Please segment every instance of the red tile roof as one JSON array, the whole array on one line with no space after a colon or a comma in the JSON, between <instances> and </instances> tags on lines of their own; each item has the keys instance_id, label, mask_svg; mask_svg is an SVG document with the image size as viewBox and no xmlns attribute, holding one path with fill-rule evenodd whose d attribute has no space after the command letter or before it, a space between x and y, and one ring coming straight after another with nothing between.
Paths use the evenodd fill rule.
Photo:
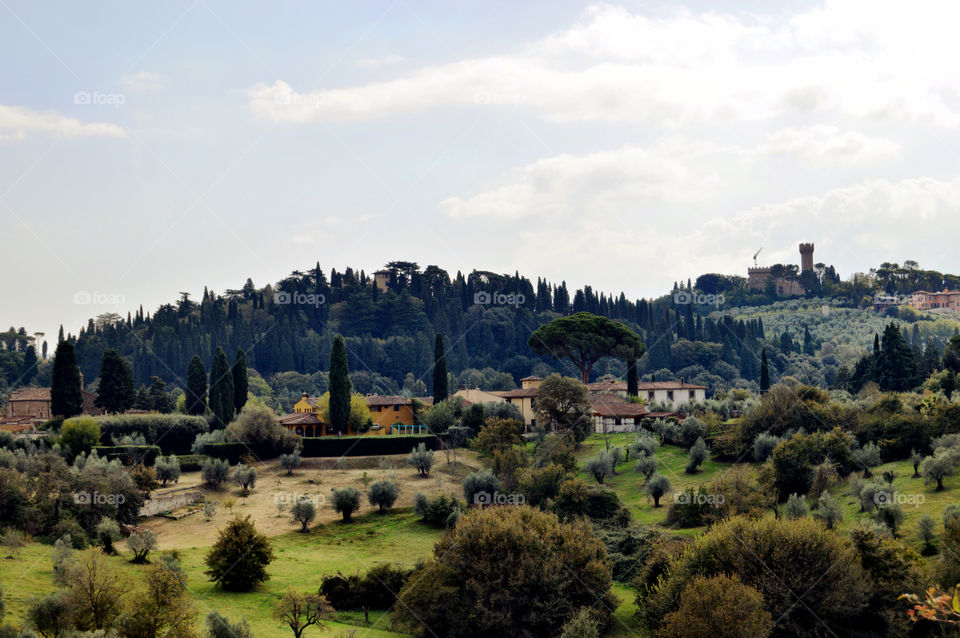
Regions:
<instances>
[{"instance_id":1,"label":"red tile roof","mask_svg":"<svg viewBox=\"0 0 960 638\"><path fill-rule=\"evenodd\" d=\"M635 417L639 417L647 414L647 410L642 404L625 401L616 394L592 392L590 392L590 401L595 415L626 418Z\"/></svg>"},{"instance_id":2,"label":"red tile roof","mask_svg":"<svg viewBox=\"0 0 960 638\"><path fill-rule=\"evenodd\" d=\"M490 394L504 398L519 398L536 397L538 393L538 388L524 388L522 389L518 389L507 391L490 391Z\"/></svg>"},{"instance_id":3,"label":"red tile roof","mask_svg":"<svg viewBox=\"0 0 960 638\"><path fill-rule=\"evenodd\" d=\"M302 412L300 413L294 413L281 416L279 420L282 425L320 425L320 421L313 412Z\"/></svg>"},{"instance_id":4,"label":"red tile roof","mask_svg":"<svg viewBox=\"0 0 960 638\"><path fill-rule=\"evenodd\" d=\"M666 390L689 389L693 390L700 389L706 390L708 386L672 381L662 381L658 382L638 382L638 390ZM627 391L627 384L624 382L617 382L603 381L588 384L589 390Z\"/></svg>"},{"instance_id":5,"label":"red tile roof","mask_svg":"<svg viewBox=\"0 0 960 638\"><path fill-rule=\"evenodd\" d=\"M398 395L369 395L365 397L368 406L382 406L405 405L411 405L414 399ZM432 405L433 400L432 397L415 397L419 402Z\"/></svg>"}]
</instances>

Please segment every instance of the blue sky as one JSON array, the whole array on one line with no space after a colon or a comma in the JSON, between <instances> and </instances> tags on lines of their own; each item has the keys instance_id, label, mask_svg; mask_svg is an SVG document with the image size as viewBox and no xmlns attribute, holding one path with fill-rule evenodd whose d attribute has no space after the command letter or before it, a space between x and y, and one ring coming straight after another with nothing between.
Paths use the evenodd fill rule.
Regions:
<instances>
[{"instance_id":1,"label":"blue sky","mask_svg":"<svg viewBox=\"0 0 960 638\"><path fill-rule=\"evenodd\" d=\"M818 261L835 264L844 276L888 260L916 259L925 267L958 271L954 251L960 195L956 146L960 112L955 3L849 0L820 3L706 2L263 3L223 2L129 3L3 2L0 12L0 210L4 231L0 262L7 290L0 323L53 333L61 322L74 333L90 316L171 301L182 291L239 287L249 275L258 286L312 264L373 270L391 259L407 259L455 270L491 269L648 297L706 270L741 273L761 245L761 262L796 261L799 241L816 241Z\"/></svg>"}]
</instances>

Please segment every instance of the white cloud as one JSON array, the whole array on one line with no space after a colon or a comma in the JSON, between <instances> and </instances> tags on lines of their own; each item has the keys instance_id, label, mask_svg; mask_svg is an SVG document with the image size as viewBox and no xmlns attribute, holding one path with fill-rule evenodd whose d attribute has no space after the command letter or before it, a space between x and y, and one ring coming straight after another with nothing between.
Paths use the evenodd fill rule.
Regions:
<instances>
[{"instance_id":1,"label":"white cloud","mask_svg":"<svg viewBox=\"0 0 960 638\"><path fill-rule=\"evenodd\" d=\"M951 127L960 125L960 110L954 97L960 92L960 71L953 62L960 53L960 42L949 27L960 18L960 5L949 0L932 0L921 7L891 0L828 0L823 6L782 21L737 15L682 11L656 19L604 4L589 8L579 23L512 52L423 67L391 80L333 89L297 90L282 81L247 89L253 111L267 118L296 122L383 117L434 108L517 103L553 121L626 121L676 125L686 122L754 121L805 113L894 121L916 121Z\"/></svg>"},{"instance_id":2,"label":"white cloud","mask_svg":"<svg viewBox=\"0 0 960 638\"><path fill-rule=\"evenodd\" d=\"M899 144L889 139L871 137L855 131L843 131L836 127L823 125L815 125L807 127L790 127L779 130L769 135L766 142L759 147L759 153L774 155L794 155L812 163L840 163L849 164L890 159L896 156L900 148Z\"/></svg>"},{"instance_id":3,"label":"white cloud","mask_svg":"<svg viewBox=\"0 0 960 638\"><path fill-rule=\"evenodd\" d=\"M160 90L166 86L166 78L162 75L155 73L144 71L140 71L135 73L125 75L119 80L118 85L125 90L133 92L155 92Z\"/></svg>"},{"instance_id":4,"label":"white cloud","mask_svg":"<svg viewBox=\"0 0 960 638\"><path fill-rule=\"evenodd\" d=\"M407 62L405 57L395 54L389 54L379 58L366 58L354 60L354 63L357 67L365 69L377 69L395 66Z\"/></svg>"},{"instance_id":5,"label":"white cloud","mask_svg":"<svg viewBox=\"0 0 960 638\"><path fill-rule=\"evenodd\" d=\"M4 140L23 139L31 135L38 134L69 138L99 136L124 138L128 135L123 128L114 124L97 122L85 123L79 120L48 111L41 112L18 106L0 105L0 141Z\"/></svg>"}]
</instances>

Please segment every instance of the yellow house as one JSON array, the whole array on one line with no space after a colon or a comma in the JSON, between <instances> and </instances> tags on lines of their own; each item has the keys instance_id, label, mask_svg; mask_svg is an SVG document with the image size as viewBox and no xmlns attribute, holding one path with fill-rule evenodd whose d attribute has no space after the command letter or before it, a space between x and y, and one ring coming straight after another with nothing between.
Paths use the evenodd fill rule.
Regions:
<instances>
[{"instance_id":1,"label":"yellow house","mask_svg":"<svg viewBox=\"0 0 960 638\"><path fill-rule=\"evenodd\" d=\"M397 395L393 396L367 395L365 399L374 425L366 432L361 434L382 435L419 434L426 433L426 426L418 425L414 409L413 399ZM293 413L280 417L280 425L301 436L336 436L337 432L332 429L328 431L328 424L322 422L318 415L318 397L311 397L304 393L301 398L293 407ZM432 404L432 399L428 397L416 400L428 406ZM348 430L344 435L355 435L353 428L348 426Z\"/></svg>"},{"instance_id":2,"label":"yellow house","mask_svg":"<svg viewBox=\"0 0 960 638\"><path fill-rule=\"evenodd\" d=\"M518 408L526 428L530 428L536 426L536 420L534 411L538 389L543 378L536 376L528 376L520 380L521 388L507 391L489 391L477 389L460 389L456 395L471 403L480 403L503 402L509 403Z\"/></svg>"}]
</instances>

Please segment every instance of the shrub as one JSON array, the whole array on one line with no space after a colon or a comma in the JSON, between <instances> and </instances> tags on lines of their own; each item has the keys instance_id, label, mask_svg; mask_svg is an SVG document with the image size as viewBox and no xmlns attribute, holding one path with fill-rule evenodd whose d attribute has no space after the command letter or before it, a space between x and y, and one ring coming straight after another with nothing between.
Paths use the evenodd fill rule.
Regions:
<instances>
[{"instance_id":1,"label":"shrub","mask_svg":"<svg viewBox=\"0 0 960 638\"><path fill-rule=\"evenodd\" d=\"M301 464L301 452L299 448L288 454L281 454L280 461L281 468L285 471L288 476L292 475L293 471L299 468Z\"/></svg>"},{"instance_id":2,"label":"shrub","mask_svg":"<svg viewBox=\"0 0 960 638\"><path fill-rule=\"evenodd\" d=\"M428 524L435 527L446 527L454 515L464 509L464 505L455 498L449 494L441 493L428 497L422 493L416 493L414 500L414 508L417 514Z\"/></svg>"},{"instance_id":3,"label":"shrub","mask_svg":"<svg viewBox=\"0 0 960 638\"><path fill-rule=\"evenodd\" d=\"M756 463L761 463L767 460L772 454L775 447L781 440L780 438L767 432L758 435L754 441L753 448L753 458Z\"/></svg>"},{"instance_id":4,"label":"shrub","mask_svg":"<svg viewBox=\"0 0 960 638\"><path fill-rule=\"evenodd\" d=\"M805 496L798 496L795 492L789 496L789 497L784 507L785 514L788 519L795 520L807 516L809 509Z\"/></svg>"},{"instance_id":5,"label":"shrub","mask_svg":"<svg viewBox=\"0 0 960 638\"><path fill-rule=\"evenodd\" d=\"M202 481L209 487L213 489L219 489L222 484L227 478L229 474L229 462L225 460L213 459L208 459L202 464L201 475Z\"/></svg>"},{"instance_id":6,"label":"shrub","mask_svg":"<svg viewBox=\"0 0 960 638\"><path fill-rule=\"evenodd\" d=\"M157 547L157 540L155 534L149 530L144 530L142 533L134 532L125 540L128 546L134 554L134 558L131 562L138 563L142 563L146 562L148 554Z\"/></svg>"},{"instance_id":7,"label":"shrub","mask_svg":"<svg viewBox=\"0 0 960 638\"><path fill-rule=\"evenodd\" d=\"M204 560L208 568L205 572L208 578L226 591L250 591L270 578L265 568L274 558L269 538L258 532L249 516L244 518L236 517L219 533L218 539Z\"/></svg>"},{"instance_id":8,"label":"shrub","mask_svg":"<svg viewBox=\"0 0 960 638\"><path fill-rule=\"evenodd\" d=\"M463 482L463 491L465 500L468 505L484 505L492 503L494 493L498 491L499 487L499 481L495 475L489 470L485 470L470 473L466 476Z\"/></svg>"},{"instance_id":9,"label":"shrub","mask_svg":"<svg viewBox=\"0 0 960 638\"><path fill-rule=\"evenodd\" d=\"M334 489L332 493L332 505L337 513L341 514L344 522L350 522L352 514L358 510L360 506L361 496L359 490L353 487L342 488Z\"/></svg>"},{"instance_id":10,"label":"shrub","mask_svg":"<svg viewBox=\"0 0 960 638\"><path fill-rule=\"evenodd\" d=\"M390 609L396 602L397 594L403 587L412 572L397 565L380 563L369 569L365 575L358 574L347 576L339 574L326 576L322 579L319 591L336 610L365 609Z\"/></svg>"},{"instance_id":11,"label":"shrub","mask_svg":"<svg viewBox=\"0 0 960 638\"><path fill-rule=\"evenodd\" d=\"M635 472L644 474L647 482L657 470L658 464L654 456L650 455L639 455L638 459L635 465Z\"/></svg>"},{"instance_id":12,"label":"shrub","mask_svg":"<svg viewBox=\"0 0 960 638\"><path fill-rule=\"evenodd\" d=\"M312 500L308 498L298 498L291 509L291 515L293 520L301 524L301 531L306 532L310 523L315 519L316 513L316 507Z\"/></svg>"},{"instance_id":13,"label":"shrub","mask_svg":"<svg viewBox=\"0 0 960 638\"><path fill-rule=\"evenodd\" d=\"M697 472L699 467L707 458L707 451L705 442L702 438L698 438L694 444L690 448L688 461L685 468L685 473L693 474Z\"/></svg>"},{"instance_id":14,"label":"shrub","mask_svg":"<svg viewBox=\"0 0 960 638\"><path fill-rule=\"evenodd\" d=\"M699 439L703 439L707 433L706 424L696 417L691 415L684 419L680 428L680 441L683 446L688 448L694 445Z\"/></svg>"},{"instance_id":15,"label":"shrub","mask_svg":"<svg viewBox=\"0 0 960 638\"><path fill-rule=\"evenodd\" d=\"M666 615L658 635L662 638L715 638L719 636L726 638L764 638L770 635L774 625L771 615L764 607L764 598L756 589L742 583L737 576L720 575L710 578L698 576L682 590L677 610Z\"/></svg>"},{"instance_id":16,"label":"shrub","mask_svg":"<svg viewBox=\"0 0 960 638\"><path fill-rule=\"evenodd\" d=\"M824 492L819 498L817 508L813 515L814 518L821 521L826 525L828 529L833 529L839 522L843 520L843 509L839 502L828 492Z\"/></svg>"},{"instance_id":17,"label":"shrub","mask_svg":"<svg viewBox=\"0 0 960 638\"><path fill-rule=\"evenodd\" d=\"M851 456L858 469L863 469L863 478L869 478L871 475L870 468L880 464L882 462L879 448L874 442L869 442L859 448L852 451Z\"/></svg>"},{"instance_id":18,"label":"shrub","mask_svg":"<svg viewBox=\"0 0 960 638\"><path fill-rule=\"evenodd\" d=\"M236 419L224 429L224 442L239 442L247 444L256 449L261 449L267 451L267 455L271 457L282 452L291 452L299 446L300 437L292 433L280 425L274 412L266 406L249 402L242 409Z\"/></svg>"},{"instance_id":19,"label":"shrub","mask_svg":"<svg viewBox=\"0 0 960 638\"><path fill-rule=\"evenodd\" d=\"M794 636L809 638L820 635L824 624L840 635L855 635L861 612L867 604L871 585L850 542L809 518L788 521L767 517L757 520L738 517L717 524L701 536L669 566L665 576L649 592L639 591L637 603L648 625L656 626L671 612L678 610L684 588L698 576L709 578L722 575L737 576L743 584L755 588L763 596L764 607L777 622L773 635L784 638ZM784 594L790 591L806 592L803 605L797 605L795 597Z\"/></svg>"},{"instance_id":20,"label":"shrub","mask_svg":"<svg viewBox=\"0 0 960 638\"><path fill-rule=\"evenodd\" d=\"M102 546L105 553L110 554L115 554L113 543L121 539L121 535L119 526L116 520L105 517L103 517L96 528L96 537Z\"/></svg>"},{"instance_id":21,"label":"shrub","mask_svg":"<svg viewBox=\"0 0 960 638\"><path fill-rule=\"evenodd\" d=\"M560 465L551 464L540 468L523 468L518 475L518 490L524 497L526 504L535 507L543 507L551 499L555 498L562 483L570 477L567 470Z\"/></svg>"},{"instance_id":22,"label":"shrub","mask_svg":"<svg viewBox=\"0 0 960 638\"><path fill-rule=\"evenodd\" d=\"M173 454L168 457L158 457L154 465L154 469L156 472L156 478L165 486L168 482L177 483L181 475L181 467L179 459Z\"/></svg>"},{"instance_id":23,"label":"shrub","mask_svg":"<svg viewBox=\"0 0 960 638\"><path fill-rule=\"evenodd\" d=\"M370 485L368 493L368 499L371 505L379 507L381 512L392 507L399 495L399 487L395 482L388 479L385 479L375 482Z\"/></svg>"},{"instance_id":24,"label":"shrub","mask_svg":"<svg viewBox=\"0 0 960 638\"><path fill-rule=\"evenodd\" d=\"M671 489L671 485L668 479L659 473L655 473L646 483L643 491L654 499L654 507L660 507L660 498Z\"/></svg>"},{"instance_id":25,"label":"shrub","mask_svg":"<svg viewBox=\"0 0 960 638\"><path fill-rule=\"evenodd\" d=\"M632 449L635 455L639 457L644 455L653 456L659 447L659 441L653 436L647 432L643 432L637 436L632 446Z\"/></svg>"},{"instance_id":26,"label":"shrub","mask_svg":"<svg viewBox=\"0 0 960 638\"><path fill-rule=\"evenodd\" d=\"M613 459L611 455L604 451L600 451L597 456L587 461L584 465L584 471L593 477L599 484L603 484L605 477L613 473Z\"/></svg>"},{"instance_id":27,"label":"shrub","mask_svg":"<svg viewBox=\"0 0 960 638\"><path fill-rule=\"evenodd\" d=\"M596 619L588 607L584 607L566 623L563 625L559 638L599 638L599 632Z\"/></svg>"},{"instance_id":28,"label":"shrub","mask_svg":"<svg viewBox=\"0 0 960 638\"><path fill-rule=\"evenodd\" d=\"M924 514L919 520L917 524L918 532L918 536L923 545L921 552L924 556L929 556L937 553L935 524L934 520L928 514Z\"/></svg>"},{"instance_id":29,"label":"shrub","mask_svg":"<svg viewBox=\"0 0 960 638\"><path fill-rule=\"evenodd\" d=\"M890 502L879 505L875 514L875 520L889 529L892 535L896 537L904 517L904 514L900 505L895 502Z\"/></svg>"},{"instance_id":30,"label":"shrub","mask_svg":"<svg viewBox=\"0 0 960 638\"><path fill-rule=\"evenodd\" d=\"M473 447L483 455L492 457L496 451L501 451L509 449L524 442L523 435L523 422L513 419L487 418L477 437Z\"/></svg>"},{"instance_id":31,"label":"shrub","mask_svg":"<svg viewBox=\"0 0 960 638\"><path fill-rule=\"evenodd\" d=\"M244 494L248 493L250 489L254 489L257 476L256 468L240 464L235 469L232 475L233 482L239 486Z\"/></svg>"},{"instance_id":32,"label":"shrub","mask_svg":"<svg viewBox=\"0 0 960 638\"><path fill-rule=\"evenodd\" d=\"M434 455L433 451L427 449L425 443L420 443L417 447L412 450L408 459L408 464L415 468L421 476L428 476L434 462Z\"/></svg>"},{"instance_id":33,"label":"shrub","mask_svg":"<svg viewBox=\"0 0 960 638\"><path fill-rule=\"evenodd\" d=\"M455 527L440 538L433 551L438 560L429 562L408 580L399 595L399 604L394 607L394 617L399 626L417 635L459 636L463 638L495 636L556 636L564 625L584 607L595 608L600 627L605 624L616 604L610 590L612 583L603 544L595 537L589 524L582 521L562 525L554 515L523 506L476 509L462 516ZM443 601L438 601L437 592L443 592Z\"/></svg>"},{"instance_id":34,"label":"shrub","mask_svg":"<svg viewBox=\"0 0 960 638\"><path fill-rule=\"evenodd\" d=\"M110 460L117 459L126 466L137 465L153 466L162 449L155 445L138 445L128 444L126 445L104 446L94 446L93 451L96 451L100 457Z\"/></svg>"},{"instance_id":35,"label":"shrub","mask_svg":"<svg viewBox=\"0 0 960 638\"><path fill-rule=\"evenodd\" d=\"M101 434L100 426L96 419L89 417L74 417L64 421L59 441L61 445L69 449L73 455L90 452L93 447L99 445Z\"/></svg>"},{"instance_id":36,"label":"shrub","mask_svg":"<svg viewBox=\"0 0 960 638\"><path fill-rule=\"evenodd\" d=\"M232 623L217 612L213 610L206 618L207 634L207 638L253 638L253 634L244 618L239 623Z\"/></svg>"},{"instance_id":37,"label":"shrub","mask_svg":"<svg viewBox=\"0 0 960 638\"><path fill-rule=\"evenodd\" d=\"M44 636L59 636L63 630L71 625L71 606L65 591L58 591L41 598L35 598L28 603L26 619L29 624Z\"/></svg>"}]
</instances>

